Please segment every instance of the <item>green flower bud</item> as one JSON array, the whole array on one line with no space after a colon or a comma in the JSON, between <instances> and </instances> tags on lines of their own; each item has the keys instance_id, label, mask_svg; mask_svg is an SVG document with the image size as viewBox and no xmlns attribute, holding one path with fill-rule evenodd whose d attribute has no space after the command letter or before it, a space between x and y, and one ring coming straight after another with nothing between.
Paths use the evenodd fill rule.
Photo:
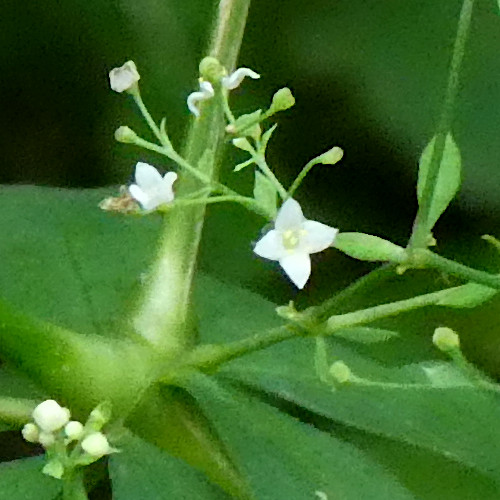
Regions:
<instances>
[{"instance_id":1,"label":"green flower bud","mask_svg":"<svg viewBox=\"0 0 500 500\"><path fill-rule=\"evenodd\" d=\"M205 57L200 63L199 68L199 72L202 78L207 81L213 84L218 84L226 74L226 70L216 58L212 57Z\"/></svg>"},{"instance_id":2,"label":"green flower bud","mask_svg":"<svg viewBox=\"0 0 500 500\"><path fill-rule=\"evenodd\" d=\"M123 143L130 144L134 144L138 137L136 133L131 129L127 126L121 126L116 129L114 135L116 141Z\"/></svg>"},{"instance_id":3,"label":"green flower bud","mask_svg":"<svg viewBox=\"0 0 500 500\"><path fill-rule=\"evenodd\" d=\"M316 163L328 165L334 165L342 159L344 152L340 147L335 146L321 155L316 158Z\"/></svg>"},{"instance_id":4,"label":"green flower bud","mask_svg":"<svg viewBox=\"0 0 500 500\"><path fill-rule=\"evenodd\" d=\"M438 327L435 331L432 339L437 348L444 352L449 353L459 350L460 346L460 340L458 334L451 329L447 327Z\"/></svg>"},{"instance_id":5,"label":"green flower bud","mask_svg":"<svg viewBox=\"0 0 500 500\"><path fill-rule=\"evenodd\" d=\"M294 106L295 103L295 99L290 89L286 87L278 90L273 96L271 105L268 111L268 115L271 115L277 112L286 110Z\"/></svg>"},{"instance_id":6,"label":"green flower bud","mask_svg":"<svg viewBox=\"0 0 500 500\"><path fill-rule=\"evenodd\" d=\"M329 373L332 378L339 384L345 384L352 380L352 373L349 367L342 361L337 361L330 366Z\"/></svg>"}]
</instances>

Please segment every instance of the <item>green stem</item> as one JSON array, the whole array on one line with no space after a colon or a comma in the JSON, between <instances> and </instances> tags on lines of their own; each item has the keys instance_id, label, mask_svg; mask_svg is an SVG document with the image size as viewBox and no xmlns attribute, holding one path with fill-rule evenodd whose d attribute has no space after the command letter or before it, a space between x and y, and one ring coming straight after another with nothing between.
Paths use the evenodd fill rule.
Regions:
<instances>
[{"instance_id":1,"label":"green stem","mask_svg":"<svg viewBox=\"0 0 500 500\"><path fill-rule=\"evenodd\" d=\"M191 308L191 289L205 213L205 205L194 205L173 210L166 216L163 232L159 244L158 255L132 321L136 331L161 351L173 353L187 349L195 342L196 336L195 320ZM225 118L219 102L211 100L206 103L201 118L192 121L182 156L188 165L197 165L208 147L214 152L212 164L205 167L203 175L207 177L212 185L217 181L218 166L224 143ZM230 71L234 68L244 31L250 0L222 0L219 5L213 32L209 53ZM178 194L180 198L201 188L199 175L197 179L185 178L179 183ZM230 194L225 187L223 194Z\"/></svg>"},{"instance_id":2,"label":"green stem","mask_svg":"<svg viewBox=\"0 0 500 500\"><path fill-rule=\"evenodd\" d=\"M63 489L62 500L88 500L88 497L84 483L82 471L73 471L69 477L63 477Z\"/></svg>"},{"instance_id":3,"label":"green stem","mask_svg":"<svg viewBox=\"0 0 500 500\"><path fill-rule=\"evenodd\" d=\"M313 166L317 165L318 164L318 160L319 159L315 158L309 162L304 166L302 170L296 178L291 186L288 191L288 197L293 197L293 195Z\"/></svg>"},{"instance_id":4,"label":"green stem","mask_svg":"<svg viewBox=\"0 0 500 500\"><path fill-rule=\"evenodd\" d=\"M142 99L139 89L137 89L132 95L135 102L149 126L152 131L161 144L165 145L162 135L159 128L156 124L146 107Z\"/></svg>"},{"instance_id":5,"label":"green stem","mask_svg":"<svg viewBox=\"0 0 500 500\"><path fill-rule=\"evenodd\" d=\"M464 0L460 15L448 80L443 107L437 130L434 148L416 219L414 225L414 230L409 243L412 248L422 248L427 247L428 236L431 230L429 223L430 210L436 184L443 155L447 133L450 131L456 99L458 91L459 75L464 54L475 0Z\"/></svg>"},{"instance_id":6,"label":"green stem","mask_svg":"<svg viewBox=\"0 0 500 500\"><path fill-rule=\"evenodd\" d=\"M429 250L421 249L412 251L412 260L420 267L433 268L454 276L495 289L500 289L500 276L483 271L477 270L438 255Z\"/></svg>"},{"instance_id":7,"label":"green stem","mask_svg":"<svg viewBox=\"0 0 500 500\"><path fill-rule=\"evenodd\" d=\"M250 153L255 162L260 169L263 173L269 179L276 189L282 199L285 200L288 198L288 193L272 171L268 165L264 156L264 155L258 152L253 148L251 148Z\"/></svg>"}]
</instances>

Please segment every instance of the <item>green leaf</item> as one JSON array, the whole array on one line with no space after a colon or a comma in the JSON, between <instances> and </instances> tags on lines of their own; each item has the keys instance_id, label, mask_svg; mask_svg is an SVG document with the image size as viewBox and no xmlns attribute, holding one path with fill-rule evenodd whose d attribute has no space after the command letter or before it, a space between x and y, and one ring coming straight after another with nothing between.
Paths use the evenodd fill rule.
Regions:
<instances>
[{"instance_id":1,"label":"green leaf","mask_svg":"<svg viewBox=\"0 0 500 500\"><path fill-rule=\"evenodd\" d=\"M428 220L428 227L431 229L452 200L460 187L461 181L461 157L459 149L450 133L446 138L443 154L430 205ZM419 172L417 186L417 194L419 205L421 205L427 177L433 154L436 135L431 140L422 153L419 164Z\"/></svg>"},{"instance_id":2,"label":"green leaf","mask_svg":"<svg viewBox=\"0 0 500 500\"><path fill-rule=\"evenodd\" d=\"M211 378L196 375L188 384L188 388L196 397L211 419L220 436L226 443L240 469L246 473L255 498L260 500L282 498L297 500L313 498L316 492L322 492L329 498L409 499L414 497L406 490L385 470L369 459L355 447L335 437L300 422L245 394L221 385Z\"/></svg>"},{"instance_id":3,"label":"green leaf","mask_svg":"<svg viewBox=\"0 0 500 500\"><path fill-rule=\"evenodd\" d=\"M444 295L444 297L437 302L437 305L459 308L473 308L478 306L489 300L497 294L498 290L474 283L470 283L455 288L448 293Z\"/></svg>"},{"instance_id":4,"label":"green leaf","mask_svg":"<svg viewBox=\"0 0 500 500\"><path fill-rule=\"evenodd\" d=\"M335 336L340 337L353 342L368 344L387 341L395 337L399 336L399 333L389 330L377 328L363 327L354 327L352 328L342 329L335 331Z\"/></svg>"},{"instance_id":5,"label":"green leaf","mask_svg":"<svg viewBox=\"0 0 500 500\"><path fill-rule=\"evenodd\" d=\"M273 215L273 218L276 214L277 210L277 193L276 189L269 179L265 175L260 172L256 170L255 173L255 180L253 193L255 200L265 208L268 213Z\"/></svg>"},{"instance_id":6,"label":"green leaf","mask_svg":"<svg viewBox=\"0 0 500 500\"><path fill-rule=\"evenodd\" d=\"M172 456L156 447L131 434L120 447L120 453L112 454L109 460L109 470L114 500L154 500L165 498L172 500L184 500L188 498L195 500L221 500L229 497L218 487L208 482L204 475L181 460Z\"/></svg>"},{"instance_id":7,"label":"green leaf","mask_svg":"<svg viewBox=\"0 0 500 500\"><path fill-rule=\"evenodd\" d=\"M237 172L254 163L254 159L250 159L246 161L238 164L234 167L233 172Z\"/></svg>"},{"instance_id":8,"label":"green leaf","mask_svg":"<svg viewBox=\"0 0 500 500\"><path fill-rule=\"evenodd\" d=\"M277 128L277 124L275 124L263 134L261 140L260 147L259 149L261 153L265 153L269 141L272 135L276 129Z\"/></svg>"},{"instance_id":9,"label":"green leaf","mask_svg":"<svg viewBox=\"0 0 500 500\"><path fill-rule=\"evenodd\" d=\"M367 261L381 261L402 262L405 257L405 252L403 248L398 246L391 242L378 237L362 233L353 233L347 232L345 233L339 233L334 240L333 246L339 250L356 259Z\"/></svg>"},{"instance_id":10,"label":"green leaf","mask_svg":"<svg viewBox=\"0 0 500 500\"><path fill-rule=\"evenodd\" d=\"M231 127L234 127L234 135L239 136L253 136L254 129L257 124L261 121L262 111L263 110L259 109L254 112L247 114L242 115L237 118L235 122Z\"/></svg>"},{"instance_id":11,"label":"green leaf","mask_svg":"<svg viewBox=\"0 0 500 500\"><path fill-rule=\"evenodd\" d=\"M29 458L7 462L0 463L0 500L52 500L57 498L61 489L61 482L46 475L41 472L44 463L42 458L38 457L36 458Z\"/></svg>"}]
</instances>

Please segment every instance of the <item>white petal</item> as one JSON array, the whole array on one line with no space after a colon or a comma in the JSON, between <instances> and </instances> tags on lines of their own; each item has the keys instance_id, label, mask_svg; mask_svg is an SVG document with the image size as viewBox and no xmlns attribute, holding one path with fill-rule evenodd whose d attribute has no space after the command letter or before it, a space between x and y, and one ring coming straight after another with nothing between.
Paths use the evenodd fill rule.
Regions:
<instances>
[{"instance_id":1,"label":"white petal","mask_svg":"<svg viewBox=\"0 0 500 500\"><path fill-rule=\"evenodd\" d=\"M271 260L279 260L288 253L283 246L281 234L275 230L271 230L262 237L257 243L253 251L258 255L264 258Z\"/></svg>"},{"instance_id":2,"label":"white petal","mask_svg":"<svg viewBox=\"0 0 500 500\"><path fill-rule=\"evenodd\" d=\"M275 228L280 231L285 231L291 229L300 229L301 226L305 219L303 215L302 210L298 202L291 198L289 198L281 207L278 212L275 223Z\"/></svg>"},{"instance_id":3,"label":"white petal","mask_svg":"<svg viewBox=\"0 0 500 500\"><path fill-rule=\"evenodd\" d=\"M188 108L196 117L200 117L199 103L206 100L211 99L214 95L214 91L213 87L210 82L202 81L200 84L200 91L194 92L189 95L187 99L187 104Z\"/></svg>"},{"instance_id":4,"label":"white petal","mask_svg":"<svg viewBox=\"0 0 500 500\"><path fill-rule=\"evenodd\" d=\"M173 172L167 172L163 178L162 195L164 202L169 203L174 200L173 184L178 177L177 173Z\"/></svg>"},{"instance_id":5,"label":"white petal","mask_svg":"<svg viewBox=\"0 0 500 500\"><path fill-rule=\"evenodd\" d=\"M241 83L244 78L248 76L253 79L259 79L260 75L248 68L239 68L230 75L222 78L222 85L226 88L230 90L237 88Z\"/></svg>"},{"instance_id":6,"label":"white petal","mask_svg":"<svg viewBox=\"0 0 500 500\"><path fill-rule=\"evenodd\" d=\"M311 273L311 263L309 255L306 253L298 252L294 252L280 259L279 262L282 267L293 283L300 289L304 287Z\"/></svg>"},{"instance_id":7,"label":"white petal","mask_svg":"<svg viewBox=\"0 0 500 500\"><path fill-rule=\"evenodd\" d=\"M140 76L135 65L133 61L127 61L124 65L118 68L115 68L110 71L109 74L110 85L113 90L120 93L131 88L140 78Z\"/></svg>"},{"instance_id":8,"label":"white petal","mask_svg":"<svg viewBox=\"0 0 500 500\"><path fill-rule=\"evenodd\" d=\"M138 185L134 184L133 184L128 187L130 195L135 199L135 200L139 202L144 209L148 210L147 206L151 205L150 204L150 196L141 189Z\"/></svg>"},{"instance_id":9,"label":"white petal","mask_svg":"<svg viewBox=\"0 0 500 500\"><path fill-rule=\"evenodd\" d=\"M320 252L331 246L335 238L338 233L338 229L329 226L316 221L306 220L302 225L302 227L306 233L302 238L301 243L301 248L303 248L309 253L313 253Z\"/></svg>"},{"instance_id":10,"label":"white petal","mask_svg":"<svg viewBox=\"0 0 500 500\"><path fill-rule=\"evenodd\" d=\"M146 163L142 162L138 162L136 165L136 169L135 176L136 183L140 188L146 192L150 190L155 188L161 184L163 179L161 175L156 168Z\"/></svg>"}]
</instances>

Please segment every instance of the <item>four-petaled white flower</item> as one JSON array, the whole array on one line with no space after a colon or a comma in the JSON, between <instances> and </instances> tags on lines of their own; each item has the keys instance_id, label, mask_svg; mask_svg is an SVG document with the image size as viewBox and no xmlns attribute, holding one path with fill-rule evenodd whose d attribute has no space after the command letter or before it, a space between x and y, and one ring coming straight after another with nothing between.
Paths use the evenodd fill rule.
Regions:
<instances>
[{"instance_id":1,"label":"four-petaled white flower","mask_svg":"<svg viewBox=\"0 0 500 500\"><path fill-rule=\"evenodd\" d=\"M199 103L212 98L215 93L212 85L210 82L201 80L199 86L200 84L200 91L193 92L188 96L187 101L188 108L196 117L200 117Z\"/></svg>"},{"instance_id":2,"label":"four-petaled white flower","mask_svg":"<svg viewBox=\"0 0 500 500\"><path fill-rule=\"evenodd\" d=\"M111 89L119 93L130 90L132 88L136 85L140 78L140 76L137 70L135 63L132 61L127 61L123 66L112 69L109 73L109 77Z\"/></svg>"},{"instance_id":3,"label":"four-petaled white flower","mask_svg":"<svg viewBox=\"0 0 500 500\"><path fill-rule=\"evenodd\" d=\"M66 408L61 407L55 400L46 400L37 406L34 410L32 415L35 422L40 429L45 433L51 433L61 428L67 424L70 418L70 411Z\"/></svg>"},{"instance_id":4,"label":"four-petaled white flower","mask_svg":"<svg viewBox=\"0 0 500 500\"><path fill-rule=\"evenodd\" d=\"M152 210L161 205L171 203L174 199L173 184L177 178L176 172L168 172L162 177L156 168L146 163L139 162L136 164L135 181L136 183L129 186L129 191L131 196L140 203L145 210Z\"/></svg>"},{"instance_id":5,"label":"four-petaled white flower","mask_svg":"<svg viewBox=\"0 0 500 500\"><path fill-rule=\"evenodd\" d=\"M322 251L331 246L339 230L324 224L306 219L298 202L290 198L282 206L278 212L273 229L264 235L257 243L254 249L255 253L264 258L278 261L293 283L300 289L304 287L310 275L311 269L310 254Z\"/></svg>"},{"instance_id":6,"label":"four-petaled white flower","mask_svg":"<svg viewBox=\"0 0 500 500\"><path fill-rule=\"evenodd\" d=\"M227 88L228 90L232 90L236 88L240 85L244 78L248 76L253 79L259 79L261 76L249 68L242 67L237 69L231 74L222 78L221 82L223 87Z\"/></svg>"}]
</instances>

